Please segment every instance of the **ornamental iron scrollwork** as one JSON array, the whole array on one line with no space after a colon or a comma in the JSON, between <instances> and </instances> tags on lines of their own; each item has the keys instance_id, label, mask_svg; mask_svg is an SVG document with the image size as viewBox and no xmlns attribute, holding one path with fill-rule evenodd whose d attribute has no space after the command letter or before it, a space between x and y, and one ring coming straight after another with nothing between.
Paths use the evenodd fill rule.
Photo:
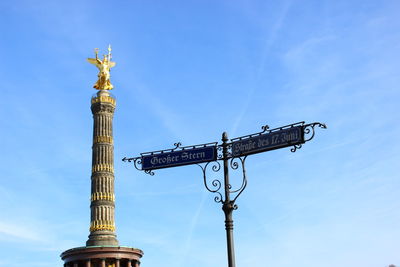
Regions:
<instances>
[{"instance_id":1,"label":"ornamental iron scrollwork","mask_svg":"<svg viewBox=\"0 0 400 267\"><path fill-rule=\"evenodd\" d=\"M141 166L142 164L142 159L141 157L129 158L124 157L122 160L122 161L131 163L132 161L133 163L135 168L140 171L144 171L147 174L154 176L155 173L151 170L142 170Z\"/></svg>"},{"instance_id":2,"label":"ornamental iron scrollwork","mask_svg":"<svg viewBox=\"0 0 400 267\"><path fill-rule=\"evenodd\" d=\"M218 145L217 148L217 158L218 160L222 160L224 156L223 153L223 149L222 145Z\"/></svg>"},{"instance_id":3,"label":"ornamental iron scrollwork","mask_svg":"<svg viewBox=\"0 0 400 267\"><path fill-rule=\"evenodd\" d=\"M171 152L175 150L181 146L182 145L181 142L176 142L178 143L174 143L175 148L171 150Z\"/></svg>"},{"instance_id":4,"label":"ornamental iron scrollwork","mask_svg":"<svg viewBox=\"0 0 400 267\"><path fill-rule=\"evenodd\" d=\"M264 131L260 132L263 133L269 130L270 126L269 128L269 125L264 125L260 128Z\"/></svg>"},{"instance_id":5,"label":"ornamental iron scrollwork","mask_svg":"<svg viewBox=\"0 0 400 267\"><path fill-rule=\"evenodd\" d=\"M308 124L304 124L304 122L302 122L303 133L304 141L303 143L307 142L313 139L315 135L315 127L318 127L322 129L327 129L327 128L326 124L318 122L316 122ZM289 150L294 153L295 152L299 149L302 148L302 144L296 144Z\"/></svg>"},{"instance_id":6,"label":"ornamental iron scrollwork","mask_svg":"<svg viewBox=\"0 0 400 267\"><path fill-rule=\"evenodd\" d=\"M219 191L221 191L222 185L221 179L210 178L207 172L207 170L211 169L213 173L218 173L222 169L220 161L214 161L212 162L208 162L204 164L196 164L201 168L203 176L203 180L206 190L211 193L218 194L214 198L214 202L225 204L227 200L223 199L223 194ZM237 205L234 204L237 199L245 189L247 185L247 179L245 165L245 161L248 156L242 157L230 158L229 163L229 167L233 170L237 170L240 166L242 170L242 179L240 187L236 189L232 189L232 185L227 183L227 187L229 191L229 194L236 194L233 200L228 201L234 205L234 209L237 209Z\"/></svg>"},{"instance_id":7,"label":"ornamental iron scrollwork","mask_svg":"<svg viewBox=\"0 0 400 267\"><path fill-rule=\"evenodd\" d=\"M316 126L322 129L327 129L327 125L322 123L316 122L313 123L304 125L303 127L304 129L305 142L310 141L315 135L315 128Z\"/></svg>"},{"instance_id":8,"label":"ornamental iron scrollwork","mask_svg":"<svg viewBox=\"0 0 400 267\"><path fill-rule=\"evenodd\" d=\"M302 148L302 144L297 144L299 145L295 145L289 150L294 153L295 152L299 149Z\"/></svg>"},{"instance_id":9,"label":"ornamental iron scrollwork","mask_svg":"<svg viewBox=\"0 0 400 267\"><path fill-rule=\"evenodd\" d=\"M221 193L219 192L221 188L222 184L220 180L218 179L211 179L211 187L207 181L207 169L210 165L212 171L215 173L219 172L221 168L221 165L219 161L214 161L212 162L207 162L206 164L202 165L201 164L197 164L202 170L203 176L203 180L206 190L212 193L217 194L214 198L215 203L223 203L223 198Z\"/></svg>"},{"instance_id":10,"label":"ornamental iron scrollwork","mask_svg":"<svg viewBox=\"0 0 400 267\"><path fill-rule=\"evenodd\" d=\"M229 193L232 194L237 193L237 194L232 201L232 203L235 203L235 202L245 189L247 185L247 178L246 174L245 161L247 157L248 156L244 156L244 157L231 158L230 161L230 166L232 170L236 170L240 167L238 166L241 165L242 173L242 180L241 185L238 189L234 190L230 190L232 189L230 185L230 189ZM235 204L233 208L237 209L237 205ZM240 164L238 162L239 160Z\"/></svg>"}]
</instances>

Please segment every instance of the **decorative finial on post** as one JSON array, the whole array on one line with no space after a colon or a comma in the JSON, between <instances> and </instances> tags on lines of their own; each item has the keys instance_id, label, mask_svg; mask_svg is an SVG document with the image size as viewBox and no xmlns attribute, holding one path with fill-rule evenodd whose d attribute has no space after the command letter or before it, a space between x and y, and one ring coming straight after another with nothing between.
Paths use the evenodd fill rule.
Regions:
<instances>
[{"instance_id":1,"label":"decorative finial on post","mask_svg":"<svg viewBox=\"0 0 400 267\"><path fill-rule=\"evenodd\" d=\"M96 66L99 70L98 76L98 80L97 81L93 87L99 90L109 90L113 89L113 86L110 81L110 69L116 65L116 63L115 62L111 62L111 45L109 45L108 50L108 55L103 56L105 57L101 61L98 57L98 48L95 48L95 58L88 58L87 61L92 64Z\"/></svg>"},{"instance_id":2,"label":"decorative finial on post","mask_svg":"<svg viewBox=\"0 0 400 267\"><path fill-rule=\"evenodd\" d=\"M223 132L222 136L222 140L223 142L227 142L228 140L228 136L227 132Z\"/></svg>"}]
</instances>

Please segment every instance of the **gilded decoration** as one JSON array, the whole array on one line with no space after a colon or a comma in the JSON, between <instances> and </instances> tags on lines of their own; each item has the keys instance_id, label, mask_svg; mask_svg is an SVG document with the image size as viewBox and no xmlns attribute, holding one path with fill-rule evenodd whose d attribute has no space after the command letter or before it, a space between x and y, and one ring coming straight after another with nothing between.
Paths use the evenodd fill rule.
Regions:
<instances>
[{"instance_id":1,"label":"gilded decoration","mask_svg":"<svg viewBox=\"0 0 400 267\"><path fill-rule=\"evenodd\" d=\"M115 226L113 222L114 221L96 221L98 220L91 222L90 230L91 232L100 230L115 231Z\"/></svg>"},{"instance_id":2,"label":"gilded decoration","mask_svg":"<svg viewBox=\"0 0 400 267\"><path fill-rule=\"evenodd\" d=\"M113 144L113 138L110 136L95 136L93 140L93 142L94 144L99 143L106 143Z\"/></svg>"},{"instance_id":3,"label":"gilded decoration","mask_svg":"<svg viewBox=\"0 0 400 267\"><path fill-rule=\"evenodd\" d=\"M116 101L115 98L114 98L110 96L103 96L105 95L101 96L93 97L91 100L91 104L99 103L101 102L110 103L115 106L116 105Z\"/></svg>"},{"instance_id":4,"label":"gilded decoration","mask_svg":"<svg viewBox=\"0 0 400 267\"><path fill-rule=\"evenodd\" d=\"M98 76L98 80L97 81L93 87L96 89L101 90L109 90L113 89L113 86L110 81L110 69L116 65L116 63L111 61L112 57L111 52L111 45L109 45L108 50L108 54L103 56L102 60L99 59L98 54L98 48L95 49L95 58L88 58L87 61L92 64L96 66L99 70Z\"/></svg>"},{"instance_id":5,"label":"gilded decoration","mask_svg":"<svg viewBox=\"0 0 400 267\"><path fill-rule=\"evenodd\" d=\"M92 173L97 172L105 171L110 172L114 172L114 169L112 165L110 164L97 164L92 166Z\"/></svg>"},{"instance_id":6,"label":"gilded decoration","mask_svg":"<svg viewBox=\"0 0 400 267\"><path fill-rule=\"evenodd\" d=\"M115 201L115 195L111 193L96 192L92 194L91 195L91 201L104 200L111 201Z\"/></svg>"}]
</instances>

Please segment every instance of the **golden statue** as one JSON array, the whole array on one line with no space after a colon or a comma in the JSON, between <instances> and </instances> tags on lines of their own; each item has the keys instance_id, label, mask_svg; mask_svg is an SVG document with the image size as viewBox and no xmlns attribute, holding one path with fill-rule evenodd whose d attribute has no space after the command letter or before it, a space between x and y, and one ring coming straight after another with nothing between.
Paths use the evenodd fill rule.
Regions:
<instances>
[{"instance_id":1,"label":"golden statue","mask_svg":"<svg viewBox=\"0 0 400 267\"><path fill-rule=\"evenodd\" d=\"M103 61L98 58L98 48L95 49L95 58L89 58L87 59L89 63L94 64L99 70L98 79L94 86L93 87L99 90L109 90L113 89L113 86L110 81L110 69L116 65L116 63L111 61L111 45L109 45L108 50L108 55L104 55Z\"/></svg>"}]
</instances>

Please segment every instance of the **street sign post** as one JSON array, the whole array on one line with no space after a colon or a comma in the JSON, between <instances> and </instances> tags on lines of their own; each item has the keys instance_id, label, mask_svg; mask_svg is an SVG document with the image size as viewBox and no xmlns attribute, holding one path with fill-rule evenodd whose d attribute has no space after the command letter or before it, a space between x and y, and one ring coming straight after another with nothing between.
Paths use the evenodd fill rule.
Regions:
<instances>
[{"instance_id":1,"label":"street sign post","mask_svg":"<svg viewBox=\"0 0 400 267\"><path fill-rule=\"evenodd\" d=\"M233 223L232 214L238 207L235 203L237 199L247 186L247 179L245 167L245 162L248 156L254 154L287 147L292 147L290 152L294 152L302 147L302 145L313 138L315 134L315 126L326 130L326 125L322 123L316 122L308 124L304 122L300 122L272 129L267 126L263 126L261 132L231 139L229 143L228 135L225 131L222 135L222 144L216 142L192 146L182 147L180 143L174 144L175 148L164 150L142 153L141 156L132 158L123 158L122 161L133 162L136 169L143 171L148 174L154 175L154 170L159 169L186 165L197 164L202 169L204 184L207 190L212 193L216 194L214 198L215 202L221 203L225 216L225 225L227 241L228 267L235 267L235 260L233 236ZM242 180L239 188L233 188L229 180L229 169L237 170L240 166L242 170ZM214 172L219 172L221 168L220 160L223 162L223 179L214 179L211 183L207 182L207 171L209 167Z\"/></svg>"}]
</instances>

